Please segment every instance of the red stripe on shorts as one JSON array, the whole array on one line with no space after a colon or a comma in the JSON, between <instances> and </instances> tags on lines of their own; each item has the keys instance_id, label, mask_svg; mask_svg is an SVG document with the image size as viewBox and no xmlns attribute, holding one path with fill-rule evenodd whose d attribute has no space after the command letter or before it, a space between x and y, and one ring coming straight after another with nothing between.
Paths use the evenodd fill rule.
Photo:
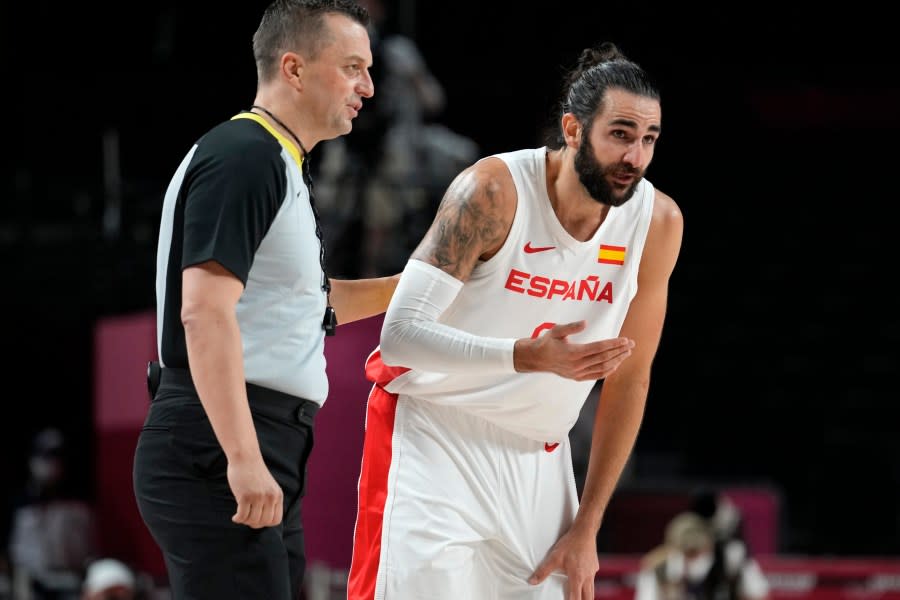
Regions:
<instances>
[{"instance_id":1,"label":"red stripe on shorts","mask_svg":"<svg viewBox=\"0 0 900 600\"><path fill-rule=\"evenodd\" d=\"M388 491L387 486L392 454L392 438L397 399L397 395L385 391L383 387L409 369L402 367L391 367L383 364L379 350L375 350L368 358L365 369L367 380L374 382L368 398L365 436L360 476L358 484L358 509L354 535L352 561L348 579L347 600L373 600L380 558L383 518Z\"/></svg>"}]
</instances>

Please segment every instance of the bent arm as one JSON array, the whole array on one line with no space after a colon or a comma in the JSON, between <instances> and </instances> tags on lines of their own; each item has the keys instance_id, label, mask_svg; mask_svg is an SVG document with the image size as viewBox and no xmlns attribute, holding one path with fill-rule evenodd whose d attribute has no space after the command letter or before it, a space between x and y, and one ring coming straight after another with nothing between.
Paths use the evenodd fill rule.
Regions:
<instances>
[{"instance_id":1,"label":"bent arm","mask_svg":"<svg viewBox=\"0 0 900 600\"><path fill-rule=\"evenodd\" d=\"M498 159L491 159L475 165L458 175L446 192L432 224L402 273L398 286L387 310L381 336L381 352L384 363L441 372L513 372L513 351L516 340L475 335L437 322L442 313L451 305L479 259L493 254L505 240L515 209L515 192L508 170Z\"/></svg>"},{"instance_id":2,"label":"bent arm","mask_svg":"<svg viewBox=\"0 0 900 600\"><path fill-rule=\"evenodd\" d=\"M631 304L620 334L636 341L631 357L604 381L597 406L588 466L582 498L573 529L582 529L595 536L601 524L604 513L636 440L643 417L650 379L651 367L660 341L667 304L668 283L680 250L683 227L682 215L672 200L660 193L641 263L638 278L638 290Z\"/></svg>"},{"instance_id":3,"label":"bent arm","mask_svg":"<svg viewBox=\"0 0 900 600\"><path fill-rule=\"evenodd\" d=\"M486 260L495 254L506 240L515 213L517 197L511 175L503 162L493 157L477 163L459 175L447 191L433 223L405 269L387 311L381 333L381 355L386 364L446 373L463 372L475 374L549 371L574 380L597 380L613 371L629 355L631 341L623 337L580 344L569 343L567 337L584 329L584 321L557 325L537 338L501 338L481 336L439 323L438 318L453 302L479 260Z\"/></svg>"}]
</instances>

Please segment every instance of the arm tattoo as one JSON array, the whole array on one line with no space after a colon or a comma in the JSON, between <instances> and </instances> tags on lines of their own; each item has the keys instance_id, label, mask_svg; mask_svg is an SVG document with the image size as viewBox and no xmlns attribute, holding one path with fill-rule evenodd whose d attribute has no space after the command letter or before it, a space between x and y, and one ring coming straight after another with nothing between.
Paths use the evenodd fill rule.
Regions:
<instances>
[{"instance_id":1,"label":"arm tattoo","mask_svg":"<svg viewBox=\"0 0 900 600\"><path fill-rule=\"evenodd\" d=\"M500 186L495 180L480 178L472 172L459 178L451 184L439 206L433 223L419 246L413 254L413 258L427 262L464 281L467 279L479 256L497 247L506 236L510 224L504 216L500 200Z\"/></svg>"}]
</instances>

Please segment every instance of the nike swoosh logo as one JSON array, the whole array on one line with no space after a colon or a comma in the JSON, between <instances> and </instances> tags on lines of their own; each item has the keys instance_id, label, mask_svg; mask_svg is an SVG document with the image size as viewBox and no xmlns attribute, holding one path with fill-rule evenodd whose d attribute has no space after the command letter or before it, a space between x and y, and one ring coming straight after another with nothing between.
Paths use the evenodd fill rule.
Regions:
<instances>
[{"instance_id":1,"label":"nike swoosh logo","mask_svg":"<svg viewBox=\"0 0 900 600\"><path fill-rule=\"evenodd\" d=\"M545 441L545 445L544 448L546 452L553 452L559 445L559 443L546 443Z\"/></svg>"},{"instance_id":2,"label":"nike swoosh logo","mask_svg":"<svg viewBox=\"0 0 900 600\"><path fill-rule=\"evenodd\" d=\"M546 251L550 250L555 249L555 246L532 247L530 241L525 244L523 249L525 253L534 253Z\"/></svg>"}]
</instances>

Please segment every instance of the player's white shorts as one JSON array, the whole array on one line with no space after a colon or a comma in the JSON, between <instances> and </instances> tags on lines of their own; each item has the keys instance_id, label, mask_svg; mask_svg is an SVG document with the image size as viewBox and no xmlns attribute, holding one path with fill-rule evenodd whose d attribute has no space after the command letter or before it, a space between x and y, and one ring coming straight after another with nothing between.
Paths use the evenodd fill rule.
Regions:
<instances>
[{"instance_id":1,"label":"player's white shorts","mask_svg":"<svg viewBox=\"0 0 900 600\"><path fill-rule=\"evenodd\" d=\"M554 446L520 437L459 409L412 398L389 394L376 384L369 399L353 557L348 585L348 600L562 600L566 576L556 572L534 587L526 582L552 546L572 523L578 503L568 439Z\"/></svg>"}]
</instances>

